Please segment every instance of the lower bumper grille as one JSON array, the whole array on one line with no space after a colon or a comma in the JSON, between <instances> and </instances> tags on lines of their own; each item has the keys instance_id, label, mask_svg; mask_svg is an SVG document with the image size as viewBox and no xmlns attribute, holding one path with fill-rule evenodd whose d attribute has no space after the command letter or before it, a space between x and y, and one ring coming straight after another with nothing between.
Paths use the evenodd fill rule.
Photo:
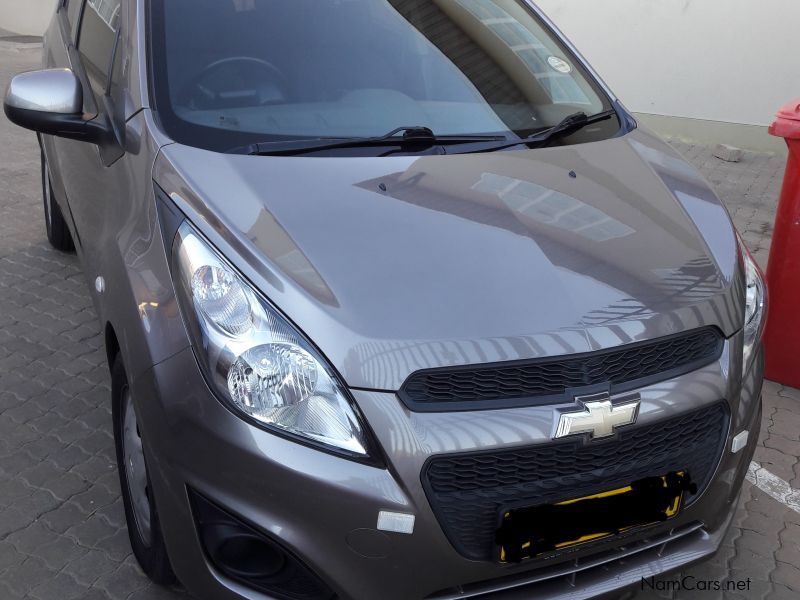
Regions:
<instances>
[{"instance_id":1,"label":"lower bumper grille","mask_svg":"<svg viewBox=\"0 0 800 600\"><path fill-rule=\"evenodd\" d=\"M429 501L447 537L461 555L472 560L493 560L495 556L495 536L502 510L510 507L533 506L596 493L626 485L633 481L674 471L687 471L697 486L697 493L686 497L686 505L691 504L705 489L720 459L727 435L729 418L726 404L722 402L664 421L620 432L619 437L613 441L584 444L580 439L533 447L434 457L427 462L422 474L422 482Z\"/></svg>"},{"instance_id":2,"label":"lower bumper grille","mask_svg":"<svg viewBox=\"0 0 800 600\"><path fill-rule=\"evenodd\" d=\"M666 571L692 562L715 552L731 518L721 532L713 537L704 530L701 523L691 523L683 527L633 542L581 559L574 559L505 577L441 590L428 596L425 600L464 600L470 598L537 598L566 599L591 598L636 583L641 585L643 573L653 573L654 565L661 565Z\"/></svg>"}]
</instances>

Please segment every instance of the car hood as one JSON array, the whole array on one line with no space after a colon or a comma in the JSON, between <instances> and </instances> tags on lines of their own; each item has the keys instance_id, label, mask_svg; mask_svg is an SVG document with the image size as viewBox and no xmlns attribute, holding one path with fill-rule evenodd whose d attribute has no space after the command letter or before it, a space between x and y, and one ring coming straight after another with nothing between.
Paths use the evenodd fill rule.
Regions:
<instances>
[{"instance_id":1,"label":"car hood","mask_svg":"<svg viewBox=\"0 0 800 600\"><path fill-rule=\"evenodd\" d=\"M411 372L426 368L525 359L589 351L648 339L711 324L730 336L742 326L742 288L736 237L727 212L699 174L656 136L639 130L621 138L575 146L469 155L375 158L251 157L219 154L176 144L164 147L156 163L155 178L193 222L258 288L310 337L352 387L396 391Z\"/></svg>"}]
</instances>

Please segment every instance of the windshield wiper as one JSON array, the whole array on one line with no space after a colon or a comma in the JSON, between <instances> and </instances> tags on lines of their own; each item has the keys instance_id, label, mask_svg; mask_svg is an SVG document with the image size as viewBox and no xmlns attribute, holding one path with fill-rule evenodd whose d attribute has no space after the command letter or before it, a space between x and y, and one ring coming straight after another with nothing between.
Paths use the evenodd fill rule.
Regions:
<instances>
[{"instance_id":1,"label":"windshield wiper","mask_svg":"<svg viewBox=\"0 0 800 600\"><path fill-rule=\"evenodd\" d=\"M293 156L327 150L364 147L405 146L428 147L436 145L466 144L483 142L506 141L507 137L495 135L468 135L436 136L429 127L415 126L397 127L383 136L374 137L330 139L321 138L257 143L231 149L228 153L255 155L282 156Z\"/></svg>"},{"instance_id":2,"label":"windshield wiper","mask_svg":"<svg viewBox=\"0 0 800 600\"><path fill-rule=\"evenodd\" d=\"M524 138L513 141L508 141L498 145L470 150L462 153L469 154L474 153L491 152L513 147L519 145L527 145L537 147L544 147L556 139L570 135L591 124L612 118L618 114L614 109L588 116L583 112L579 112L569 115L556 125Z\"/></svg>"}]
</instances>

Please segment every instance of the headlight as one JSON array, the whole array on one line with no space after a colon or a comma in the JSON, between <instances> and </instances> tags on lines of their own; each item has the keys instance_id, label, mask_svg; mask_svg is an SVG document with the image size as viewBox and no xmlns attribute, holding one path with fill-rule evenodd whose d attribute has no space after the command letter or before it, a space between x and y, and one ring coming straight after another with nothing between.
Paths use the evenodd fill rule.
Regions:
<instances>
[{"instance_id":1,"label":"headlight","mask_svg":"<svg viewBox=\"0 0 800 600\"><path fill-rule=\"evenodd\" d=\"M351 455L366 457L368 453L365 432L355 408L333 370L306 339L235 271L188 223L184 222L179 228L173 251L173 269L179 301L201 366L218 393L230 406L250 420L271 430L302 438Z\"/></svg>"},{"instance_id":2,"label":"headlight","mask_svg":"<svg viewBox=\"0 0 800 600\"><path fill-rule=\"evenodd\" d=\"M755 354L755 349L760 342L766 322L767 302L766 286L761 271L742 241L740 241L744 262L746 281L746 294L745 313L743 363L744 373L748 371L752 364Z\"/></svg>"}]
</instances>

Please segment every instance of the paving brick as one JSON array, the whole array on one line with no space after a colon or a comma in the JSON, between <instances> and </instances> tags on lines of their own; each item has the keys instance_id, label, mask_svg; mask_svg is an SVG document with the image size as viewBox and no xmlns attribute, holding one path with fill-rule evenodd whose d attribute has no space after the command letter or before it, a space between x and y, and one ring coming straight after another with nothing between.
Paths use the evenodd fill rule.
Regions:
<instances>
[{"instance_id":1,"label":"paving brick","mask_svg":"<svg viewBox=\"0 0 800 600\"><path fill-rule=\"evenodd\" d=\"M68 472L63 474L55 480L51 481L48 485L48 489L57 499L65 500L85 490L89 487L89 483L76 474Z\"/></svg>"},{"instance_id":2,"label":"paving brick","mask_svg":"<svg viewBox=\"0 0 800 600\"><path fill-rule=\"evenodd\" d=\"M77 442L77 445L89 455L94 455L104 449L108 448L113 445L113 438L110 432L99 430L95 430L92 434ZM109 426L110 424L110 415L107 412L103 415L103 419L109 417Z\"/></svg>"},{"instance_id":3,"label":"paving brick","mask_svg":"<svg viewBox=\"0 0 800 600\"><path fill-rule=\"evenodd\" d=\"M101 430L104 435L111 436L112 426L112 418L110 408L110 404L106 405L98 406L88 410L80 416L81 422L91 429ZM107 389L102 391L107 398L106 403L110 402L110 393ZM93 440L87 439L80 443L84 446L90 444ZM104 444L101 448L108 448L108 444Z\"/></svg>"},{"instance_id":4,"label":"paving brick","mask_svg":"<svg viewBox=\"0 0 800 600\"><path fill-rule=\"evenodd\" d=\"M45 524L48 528L56 533L63 533L68 529L76 524L86 518L86 513L82 511L77 505L72 502L65 502L53 510L45 513L41 515L39 520Z\"/></svg>"},{"instance_id":5,"label":"paving brick","mask_svg":"<svg viewBox=\"0 0 800 600\"><path fill-rule=\"evenodd\" d=\"M83 546L89 548L97 548L100 542L116 533L117 528L110 524L104 519L97 515L91 515L68 529L65 534L74 539Z\"/></svg>"},{"instance_id":6,"label":"paving brick","mask_svg":"<svg viewBox=\"0 0 800 600\"><path fill-rule=\"evenodd\" d=\"M19 447L29 442L36 440L38 436L37 432L26 424L20 425L4 415L0 415L0 436L11 448Z\"/></svg>"},{"instance_id":7,"label":"paving brick","mask_svg":"<svg viewBox=\"0 0 800 600\"><path fill-rule=\"evenodd\" d=\"M100 578L95 584L95 586L106 590L109 596L115 600L124 600L137 591L147 587L147 581L143 577L139 568L130 562L125 562L112 572Z\"/></svg>"},{"instance_id":8,"label":"paving brick","mask_svg":"<svg viewBox=\"0 0 800 600\"><path fill-rule=\"evenodd\" d=\"M769 432L793 441L800 441L800 430L795 423L780 419L776 416L773 420L773 424L769 427ZM785 413L788 411L779 411L777 411Z\"/></svg>"},{"instance_id":9,"label":"paving brick","mask_svg":"<svg viewBox=\"0 0 800 600\"><path fill-rule=\"evenodd\" d=\"M16 507L8 507L0 510L0 540L4 538L9 534L19 530L27 526L32 520L27 518Z\"/></svg>"},{"instance_id":10,"label":"paving brick","mask_svg":"<svg viewBox=\"0 0 800 600\"><path fill-rule=\"evenodd\" d=\"M785 528L780 532L779 537L782 545L787 546L797 546L800 542L800 525L787 520ZM791 517L791 514L786 515Z\"/></svg>"},{"instance_id":11,"label":"paving brick","mask_svg":"<svg viewBox=\"0 0 800 600\"><path fill-rule=\"evenodd\" d=\"M793 388L781 386L778 392L778 395L785 398L790 399L796 402L798 407L800 407L800 390ZM800 408L797 409L800 410Z\"/></svg>"},{"instance_id":12,"label":"paving brick","mask_svg":"<svg viewBox=\"0 0 800 600\"><path fill-rule=\"evenodd\" d=\"M67 444L52 433L55 430L69 425L70 421L70 417L64 417L58 411L59 404L52 404L48 408L48 412L30 422L30 425L40 434L40 438L28 445L28 448L40 448L36 444L42 441L47 441L46 445L41 446L40 451L43 457L51 455L65 448ZM43 399L47 402L53 403L55 393L51 390L49 390L50 397L40 396L39 400Z\"/></svg>"},{"instance_id":13,"label":"paving brick","mask_svg":"<svg viewBox=\"0 0 800 600\"><path fill-rule=\"evenodd\" d=\"M789 440L785 438L777 436L770 436L763 439L763 443L765 447L779 451L781 453L790 455L798 451L798 443L795 441Z\"/></svg>"},{"instance_id":14,"label":"paving brick","mask_svg":"<svg viewBox=\"0 0 800 600\"><path fill-rule=\"evenodd\" d=\"M114 503L103 507L97 510L97 514L101 516L111 524L121 527L125 524L124 504L120 496Z\"/></svg>"},{"instance_id":15,"label":"paving brick","mask_svg":"<svg viewBox=\"0 0 800 600\"><path fill-rule=\"evenodd\" d=\"M102 549L113 559L121 561L128 557L131 553L129 538L127 529L123 528L117 528L114 534L101 540L97 543L97 547Z\"/></svg>"},{"instance_id":16,"label":"paving brick","mask_svg":"<svg viewBox=\"0 0 800 600\"><path fill-rule=\"evenodd\" d=\"M56 575L34 588L29 592L29 596L36 600L75 600L84 598L87 591L87 587L81 584L65 573L57 573Z\"/></svg>"},{"instance_id":17,"label":"paving brick","mask_svg":"<svg viewBox=\"0 0 800 600\"><path fill-rule=\"evenodd\" d=\"M74 540L64 536L58 536L53 540L37 548L33 554L42 560L49 568L60 571L70 562L84 556L89 550L78 545ZM51 533L50 540L53 537Z\"/></svg>"},{"instance_id":18,"label":"paving brick","mask_svg":"<svg viewBox=\"0 0 800 600\"><path fill-rule=\"evenodd\" d=\"M778 562L782 562L794 566L800 565L800 551L796 544L789 543L785 543L775 551L775 558Z\"/></svg>"},{"instance_id":19,"label":"paving brick","mask_svg":"<svg viewBox=\"0 0 800 600\"><path fill-rule=\"evenodd\" d=\"M0 598L3 598L5 600L23 600L23 595L12 590L10 586L4 581L0 578Z\"/></svg>"},{"instance_id":20,"label":"paving brick","mask_svg":"<svg viewBox=\"0 0 800 600\"><path fill-rule=\"evenodd\" d=\"M726 579L727 581L742 582L746 582L749 578L749 589L742 591L739 596L748 600L754 600L766 597L772 591L773 585L768 581L769 571L760 571L755 567L751 566L743 569L732 568ZM731 600L737 596L731 593L724 594L725 600Z\"/></svg>"},{"instance_id":21,"label":"paving brick","mask_svg":"<svg viewBox=\"0 0 800 600\"><path fill-rule=\"evenodd\" d=\"M775 583L779 583L794 591L796 595L800 595L800 569L799 567L779 562L775 570L772 574L772 578Z\"/></svg>"},{"instance_id":22,"label":"paving brick","mask_svg":"<svg viewBox=\"0 0 800 600\"><path fill-rule=\"evenodd\" d=\"M13 544L6 540L1 542L0 543L0 572L6 571L8 569L16 566L22 563L25 557Z\"/></svg>"},{"instance_id":23,"label":"paving brick","mask_svg":"<svg viewBox=\"0 0 800 600\"><path fill-rule=\"evenodd\" d=\"M16 506L23 518L30 521L37 519L43 514L52 510L58 506L59 501L49 489L40 489L34 491L24 502L20 502Z\"/></svg>"},{"instance_id":24,"label":"paving brick","mask_svg":"<svg viewBox=\"0 0 800 600\"><path fill-rule=\"evenodd\" d=\"M749 513L742 523L741 528L745 530L749 530L764 536L774 538L784 529L784 523L780 520L776 519L774 514L768 516L757 513Z\"/></svg>"},{"instance_id":25,"label":"paving brick","mask_svg":"<svg viewBox=\"0 0 800 600\"><path fill-rule=\"evenodd\" d=\"M20 565L4 574L3 581L14 593L22 595L26 594L39 585L50 580L55 576L56 572L48 568L41 560L34 557L27 557Z\"/></svg>"},{"instance_id":26,"label":"paving brick","mask_svg":"<svg viewBox=\"0 0 800 600\"><path fill-rule=\"evenodd\" d=\"M109 460L104 456L98 455L89 458L85 458L80 462L76 462L75 466L72 468L72 472L78 475L82 478L88 481L95 481L102 476L110 472L115 472L116 468L116 463ZM87 457L86 453L81 450L80 452L83 457ZM113 443L112 439L109 443Z\"/></svg>"},{"instance_id":27,"label":"paving brick","mask_svg":"<svg viewBox=\"0 0 800 600\"><path fill-rule=\"evenodd\" d=\"M766 597L767 600L797 600L798 596L798 592L778 583L772 585L772 590Z\"/></svg>"},{"instance_id":28,"label":"paving brick","mask_svg":"<svg viewBox=\"0 0 800 600\"><path fill-rule=\"evenodd\" d=\"M70 470L84 479L91 479L83 475L83 467L93 461L94 457L76 444L66 447L61 451L48 456L48 459L60 469L64 471Z\"/></svg>"},{"instance_id":29,"label":"paving brick","mask_svg":"<svg viewBox=\"0 0 800 600\"><path fill-rule=\"evenodd\" d=\"M188 599L188 595L183 590L176 588L168 588L157 586L153 584L149 584L148 586L133 593L128 600L175 600L181 598Z\"/></svg>"},{"instance_id":30,"label":"paving brick","mask_svg":"<svg viewBox=\"0 0 800 600\"><path fill-rule=\"evenodd\" d=\"M15 451L8 455L4 456L0 460L0 473L5 475L16 476L22 471L30 468L38 463L40 459L35 457L24 448ZM4 500L0 498L0 505Z\"/></svg>"},{"instance_id":31,"label":"paving brick","mask_svg":"<svg viewBox=\"0 0 800 600\"><path fill-rule=\"evenodd\" d=\"M89 588L81 599L82 600L112 600L111 598L105 590L98 588Z\"/></svg>"},{"instance_id":32,"label":"paving brick","mask_svg":"<svg viewBox=\"0 0 800 600\"><path fill-rule=\"evenodd\" d=\"M84 555L72 560L64 567L64 571L69 573L73 578L87 586L92 586L99 579L111 573L120 567L120 563L110 558L106 552L92 549L87 551Z\"/></svg>"},{"instance_id":33,"label":"paving brick","mask_svg":"<svg viewBox=\"0 0 800 600\"><path fill-rule=\"evenodd\" d=\"M768 558L773 556L775 551L780 545L778 537L765 535L747 530L743 530L741 536L735 541L735 547L740 551L744 549L753 554L761 557Z\"/></svg>"},{"instance_id":34,"label":"paving brick","mask_svg":"<svg viewBox=\"0 0 800 600\"><path fill-rule=\"evenodd\" d=\"M28 497L36 490L20 478L8 479L0 480L0 497L5 505L10 505L23 498Z\"/></svg>"},{"instance_id":35,"label":"paving brick","mask_svg":"<svg viewBox=\"0 0 800 600\"><path fill-rule=\"evenodd\" d=\"M20 477L30 486L39 487L45 486L48 482L56 480L65 473L50 461L41 461L29 469L20 473Z\"/></svg>"},{"instance_id":36,"label":"paving brick","mask_svg":"<svg viewBox=\"0 0 800 600\"><path fill-rule=\"evenodd\" d=\"M24 423L41 416L45 413L45 410L35 403L31 402L30 403L20 404L4 412L4 414L15 422ZM0 369L7 368L14 368L13 365L9 367L2 364L0 360Z\"/></svg>"},{"instance_id":37,"label":"paving brick","mask_svg":"<svg viewBox=\"0 0 800 600\"><path fill-rule=\"evenodd\" d=\"M27 528L14 532L5 539L12 544L21 552L29 555L34 553L38 547L50 542L54 539L53 533L42 522L34 521Z\"/></svg>"},{"instance_id":38,"label":"paving brick","mask_svg":"<svg viewBox=\"0 0 800 600\"><path fill-rule=\"evenodd\" d=\"M96 483L84 492L76 495L70 500L86 513L93 513L99 509L113 503L118 499L118 495L112 492L104 485ZM115 471L112 476L119 477Z\"/></svg>"}]
</instances>

